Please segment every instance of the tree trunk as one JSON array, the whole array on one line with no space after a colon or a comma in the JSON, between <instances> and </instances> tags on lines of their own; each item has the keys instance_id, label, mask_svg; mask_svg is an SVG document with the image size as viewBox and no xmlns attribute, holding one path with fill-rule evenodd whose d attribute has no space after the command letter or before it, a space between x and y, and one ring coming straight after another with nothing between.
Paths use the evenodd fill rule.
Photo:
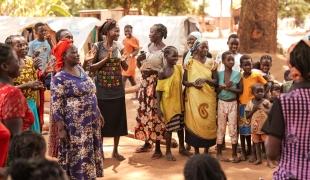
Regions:
<instances>
[{"instance_id":1,"label":"tree trunk","mask_svg":"<svg viewBox=\"0 0 310 180\"><path fill-rule=\"evenodd\" d=\"M240 40L240 51L243 53L262 52L271 53L275 53L277 48L277 20L278 4L278 0L242 0L240 19L238 33Z\"/></svg>"}]
</instances>

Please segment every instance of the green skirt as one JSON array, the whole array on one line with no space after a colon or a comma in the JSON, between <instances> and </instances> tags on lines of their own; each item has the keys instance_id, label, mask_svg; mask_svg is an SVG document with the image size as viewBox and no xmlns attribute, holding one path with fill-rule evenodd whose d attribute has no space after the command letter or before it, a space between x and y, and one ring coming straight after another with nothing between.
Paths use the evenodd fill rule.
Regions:
<instances>
[{"instance_id":1,"label":"green skirt","mask_svg":"<svg viewBox=\"0 0 310 180\"><path fill-rule=\"evenodd\" d=\"M40 122L37 108L36 103L34 99L27 99L27 102L29 107L33 114L34 118L34 124L31 126L31 130L37 133L40 133Z\"/></svg>"}]
</instances>

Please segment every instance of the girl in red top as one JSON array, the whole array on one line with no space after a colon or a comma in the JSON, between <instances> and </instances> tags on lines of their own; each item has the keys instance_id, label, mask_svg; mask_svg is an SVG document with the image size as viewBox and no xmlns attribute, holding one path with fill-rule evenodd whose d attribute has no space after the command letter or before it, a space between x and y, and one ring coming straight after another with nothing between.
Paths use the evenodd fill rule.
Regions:
<instances>
[{"instance_id":1,"label":"girl in red top","mask_svg":"<svg viewBox=\"0 0 310 180\"><path fill-rule=\"evenodd\" d=\"M17 88L11 85L13 79L19 76L19 64L16 53L7 45L0 43L0 167L4 166L6 161L9 143L10 138L24 130L27 130L33 124L34 120L33 114L29 109L26 100L21 91Z\"/></svg>"}]
</instances>

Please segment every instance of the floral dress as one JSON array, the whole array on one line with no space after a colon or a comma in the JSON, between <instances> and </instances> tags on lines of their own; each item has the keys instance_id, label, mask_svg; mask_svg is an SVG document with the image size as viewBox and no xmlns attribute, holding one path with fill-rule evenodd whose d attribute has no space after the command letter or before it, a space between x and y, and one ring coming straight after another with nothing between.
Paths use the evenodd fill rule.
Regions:
<instances>
[{"instance_id":1,"label":"floral dress","mask_svg":"<svg viewBox=\"0 0 310 180\"><path fill-rule=\"evenodd\" d=\"M90 77L80 68L81 75L80 77L74 76L64 71L57 73L53 78L51 86L51 111L52 121L57 122L63 122L67 135L67 139L60 141L58 156L59 162L70 178L71 179L93 179L103 176L103 154L101 133L102 119L99 111L97 107L96 89L94 84Z\"/></svg>"},{"instance_id":2,"label":"floral dress","mask_svg":"<svg viewBox=\"0 0 310 180\"><path fill-rule=\"evenodd\" d=\"M24 89L22 91L24 95L27 100L28 105L32 112L35 119L34 123L31 128L34 132L40 133L40 121L38 111L39 93L39 91L37 91L30 89ZM19 85L27 83L32 81L36 81L38 80L37 73L33 65L33 61L31 57L26 57L24 61L24 66L22 66L20 76L14 80L14 85Z\"/></svg>"}]
</instances>

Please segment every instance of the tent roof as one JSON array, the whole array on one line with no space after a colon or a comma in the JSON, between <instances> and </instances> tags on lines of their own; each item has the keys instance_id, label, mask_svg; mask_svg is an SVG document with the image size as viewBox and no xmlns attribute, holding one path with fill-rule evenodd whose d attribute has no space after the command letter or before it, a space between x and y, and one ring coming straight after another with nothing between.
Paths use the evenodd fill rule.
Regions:
<instances>
[{"instance_id":1,"label":"tent roof","mask_svg":"<svg viewBox=\"0 0 310 180\"><path fill-rule=\"evenodd\" d=\"M73 35L74 39L74 44L78 47L79 51L83 46L87 38L94 27L102 25L102 22L95 18L89 17L18 17L0 16L0 42L4 42L6 38L10 35L21 34L24 28L30 27L39 22L45 23L55 32L61 29L67 29L71 31Z\"/></svg>"},{"instance_id":2,"label":"tent roof","mask_svg":"<svg viewBox=\"0 0 310 180\"><path fill-rule=\"evenodd\" d=\"M118 23L120 27L120 40L124 39L124 26L128 24L133 26L133 34L140 42L140 46L142 47L146 46L149 42L149 36L150 28L155 24L161 23L166 26L168 31L167 38L163 40L167 45L173 45L179 50L179 54L183 53L186 47L186 41L188 33L189 27L186 27L185 21L188 21L190 24L190 26L195 26L194 29L199 29L198 21L194 18L186 16L139 16L129 15L121 18Z\"/></svg>"}]
</instances>

